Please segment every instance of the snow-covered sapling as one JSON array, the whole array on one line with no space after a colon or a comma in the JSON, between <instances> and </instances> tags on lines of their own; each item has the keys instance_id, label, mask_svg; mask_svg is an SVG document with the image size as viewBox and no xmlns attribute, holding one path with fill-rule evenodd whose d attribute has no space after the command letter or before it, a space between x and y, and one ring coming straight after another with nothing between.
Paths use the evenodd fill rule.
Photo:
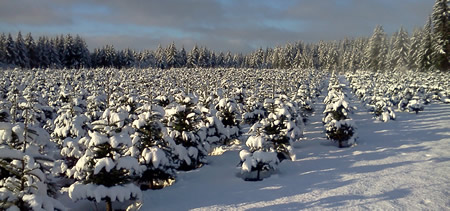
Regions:
<instances>
[{"instance_id":1,"label":"snow-covered sapling","mask_svg":"<svg viewBox=\"0 0 450 211\"><path fill-rule=\"evenodd\" d=\"M217 111L216 113L216 117L221 121L225 128L227 136L227 138L223 144L228 145L231 140L236 139L240 136L241 133L239 123L240 125L240 112L239 114L237 103L233 100L235 99L227 98L222 98L216 106Z\"/></svg>"},{"instance_id":2,"label":"snow-covered sapling","mask_svg":"<svg viewBox=\"0 0 450 211\"><path fill-rule=\"evenodd\" d=\"M249 148L249 151L245 150L241 151L240 155L241 159L241 174L245 180L262 180L262 172L270 174L270 172L277 168L278 163L286 159L291 160L293 156L291 144L302 135L302 129L293 121L295 120L286 105L279 99L268 99L265 101L266 109L270 112L267 118L265 118L253 125L250 129L249 133L251 134L246 143ZM269 176L267 174L263 177Z\"/></svg>"},{"instance_id":3,"label":"snow-covered sapling","mask_svg":"<svg viewBox=\"0 0 450 211\"><path fill-rule=\"evenodd\" d=\"M377 96L373 102L376 104L373 105L373 110L375 117L379 119L384 122L386 122L390 120L395 120L396 116L395 113L389 104L390 104L390 101L380 96Z\"/></svg>"},{"instance_id":4,"label":"snow-covered sapling","mask_svg":"<svg viewBox=\"0 0 450 211\"><path fill-rule=\"evenodd\" d=\"M44 130L35 130L34 107L32 99L32 92L26 96L27 102L21 104L20 108L23 112L24 122L12 123L8 122L11 118L9 113L6 109L0 110L0 210L65 210L66 208L58 201L49 195L49 188L44 163L53 161L41 153L40 146L46 144L42 142L49 139L48 133Z\"/></svg>"},{"instance_id":5,"label":"snow-covered sapling","mask_svg":"<svg viewBox=\"0 0 450 211\"><path fill-rule=\"evenodd\" d=\"M415 112L417 115L419 112L424 110L424 105L423 100L421 100L418 96L417 98L416 96L411 99L406 106L409 112Z\"/></svg>"},{"instance_id":6,"label":"snow-covered sapling","mask_svg":"<svg viewBox=\"0 0 450 211\"><path fill-rule=\"evenodd\" d=\"M175 151L178 157L177 162L179 170L191 170L200 167L206 162L205 157L208 153L209 147L204 141L206 138L206 134L204 130L200 130L201 124L201 112L196 106L198 99L194 96L180 93L175 96L176 100L177 101L168 106L165 115L164 122L168 130L169 136L176 142Z\"/></svg>"},{"instance_id":7,"label":"snow-covered sapling","mask_svg":"<svg viewBox=\"0 0 450 211\"><path fill-rule=\"evenodd\" d=\"M175 157L174 152L175 142L168 135L167 130L161 122L164 116L165 112L163 108L157 105L146 104L137 109L138 117L132 124L133 128L135 128L135 132L132 136L133 147L129 149L129 153L138 158L140 164L144 165L146 168L140 177L138 181L141 185L141 189L159 189L173 182L175 178L175 165L173 159Z\"/></svg>"},{"instance_id":8,"label":"snow-covered sapling","mask_svg":"<svg viewBox=\"0 0 450 211\"><path fill-rule=\"evenodd\" d=\"M105 201L107 210L112 211L112 202L117 201L122 202L126 200L132 200L140 198L141 194L141 190L133 183L133 179L141 174L144 169L135 157L126 155L127 150L133 145L129 134L131 129L126 124L128 113L124 110L114 111L106 109L98 121L92 122L93 130L88 131L88 135L79 141L86 149L84 153L73 168L66 170L67 176L76 180L67 190L71 199L75 201L83 199L95 200L96 202Z\"/></svg>"},{"instance_id":9,"label":"snow-covered sapling","mask_svg":"<svg viewBox=\"0 0 450 211\"><path fill-rule=\"evenodd\" d=\"M339 86L331 88L327 96L324 101L327 104L324 112L325 116L323 120L326 132L327 138L334 141L338 142L340 148L346 146L350 146L355 143L356 135L355 130L356 128L353 121L349 117L349 106L347 101L346 101L344 93L342 93L341 88Z\"/></svg>"}]
</instances>

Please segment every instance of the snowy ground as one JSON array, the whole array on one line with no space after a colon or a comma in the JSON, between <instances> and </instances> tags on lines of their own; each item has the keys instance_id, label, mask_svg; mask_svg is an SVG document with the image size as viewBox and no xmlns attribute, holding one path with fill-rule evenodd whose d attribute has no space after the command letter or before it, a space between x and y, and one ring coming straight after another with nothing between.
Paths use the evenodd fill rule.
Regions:
<instances>
[{"instance_id":1,"label":"snowy ground","mask_svg":"<svg viewBox=\"0 0 450 211\"><path fill-rule=\"evenodd\" d=\"M319 105L307 124L306 140L298 144L295 150L297 158L294 162L285 161L281 165L278 173L260 182L247 182L235 176L238 171L236 167L239 161L238 150L228 151L220 156L210 157L210 164L192 172L179 173L177 182L172 186L161 190L145 191L142 210L276 210L301 209L322 210L326 209L345 210L375 209L380 210L450 210L450 105L440 104L429 105L419 115L408 113L397 113L398 120L385 123L375 121L369 113L349 94L352 105L358 107L353 116L358 126L358 145L352 148L340 149L324 138L323 127L321 122L323 105Z\"/></svg>"}]
</instances>

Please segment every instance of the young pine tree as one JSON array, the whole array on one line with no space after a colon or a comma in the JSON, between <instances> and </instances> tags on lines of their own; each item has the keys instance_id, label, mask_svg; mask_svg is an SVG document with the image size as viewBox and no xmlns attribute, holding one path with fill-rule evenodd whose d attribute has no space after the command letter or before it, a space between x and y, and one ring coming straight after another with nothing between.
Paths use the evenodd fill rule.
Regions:
<instances>
[{"instance_id":1,"label":"young pine tree","mask_svg":"<svg viewBox=\"0 0 450 211\"><path fill-rule=\"evenodd\" d=\"M97 202L105 201L107 211L113 211L112 202L116 201L123 202L126 200L140 199L141 195L141 190L132 181L142 173L143 168L135 157L127 155L127 152L132 145L132 141L130 135L131 129L127 124L128 113L123 110L114 111L106 109L99 120L92 122L93 130L88 131L88 136L82 138L79 142L86 149L84 153L78 160L74 167L66 171L67 176L76 180L67 190L71 199L75 201L83 199L95 200Z\"/></svg>"}]
</instances>

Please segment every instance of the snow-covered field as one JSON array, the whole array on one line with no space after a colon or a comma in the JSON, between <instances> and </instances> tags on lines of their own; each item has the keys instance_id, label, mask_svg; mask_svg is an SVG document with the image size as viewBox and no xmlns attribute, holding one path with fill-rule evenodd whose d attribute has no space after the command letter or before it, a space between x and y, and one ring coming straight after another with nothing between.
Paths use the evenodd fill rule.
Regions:
<instances>
[{"instance_id":1,"label":"snow-covered field","mask_svg":"<svg viewBox=\"0 0 450 211\"><path fill-rule=\"evenodd\" d=\"M0 88L0 196L0 210L94 210L246 210L251 209L274 210L323 210L327 209L342 210L450 210L449 192L450 152L450 82L448 74L438 72L432 73L398 72L391 74L359 71L343 76L315 70L225 69L142 69L119 70L111 69L71 70L17 70L5 70ZM340 141L343 148L326 138ZM128 209L130 204L135 205L141 209ZM206 86L200 78L208 78ZM19 75L27 75L24 79L18 80Z\"/></svg>"},{"instance_id":2,"label":"snow-covered field","mask_svg":"<svg viewBox=\"0 0 450 211\"><path fill-rule=\"evenodd\" d=\"M282 162L277 173L268 178L258 182L249 182L235 176L240 171L236 167L239 162L239 149L235 148L219 156L208 157L209 164L197 170L179 173L176 184L161 190L144 191L142 210L302 210L306 209L321 210L450 210L450 104L433 104L426 106L425 110L417 114L402 112L397 112L397 120L384 123L373 119L371 114L366 111L355 97L347 91L351 105L357 108L352 117L356 123L359 138L355 147L339 149L325 137L321 120L324 105L318 104L316 111L308 120L305 131L306 139L296 144L295 152L296 160Z\"/></svg>"}]
</instances>

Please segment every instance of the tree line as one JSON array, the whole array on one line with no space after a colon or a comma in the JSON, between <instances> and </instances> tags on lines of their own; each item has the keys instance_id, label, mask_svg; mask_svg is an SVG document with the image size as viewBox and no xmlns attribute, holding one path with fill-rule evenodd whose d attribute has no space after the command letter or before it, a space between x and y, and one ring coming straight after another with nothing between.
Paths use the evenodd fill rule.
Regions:
<instances>
[{"instance_id":1,"label":"tree line","mask_svg":"<svg viewBox=\"0 0 450 211\"><path fill-rule=\"evenodd\" d=\"M74 36L69 34L55 37L40 36L36 41L29 32L24 39L20 31L14 40L11 34L0 34L0 66L5 67L38 68L91 68L104 67L127 68L159 68L163 69L178 68L196 68L200 67L209 68L213 67L236 68L309 68L352 71L362 69L377 71L407 69L426 71L427 70L450 70L450 16L448 0L436 0L433 11L426 24L422 27L415 29L411 35L402 27L396 32L389 36L384 31L381 25L375 27L372 37L347 38L337 41L321 41L317 43L305 43L301 41L271 48L260 48L247 54L226 52L216 52L204 47L195 46L188 53L183 46L179 51L173 42L166 47L158 46L157 50L149 50L137 51L130 49L116 50L113 45L109 45L89 51L85 41L78 35Z\"/></svg>"}]
</instances>

